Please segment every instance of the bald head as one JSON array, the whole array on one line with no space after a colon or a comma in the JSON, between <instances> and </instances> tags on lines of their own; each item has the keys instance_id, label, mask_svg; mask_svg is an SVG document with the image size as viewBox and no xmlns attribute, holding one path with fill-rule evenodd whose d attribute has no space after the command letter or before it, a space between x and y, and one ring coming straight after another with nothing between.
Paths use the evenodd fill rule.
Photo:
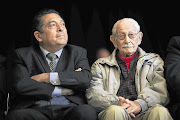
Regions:
<instances>
[{"instance_id":1,"label":"bald head","mask_svg":"<svg viewBox=\"0 0 180 120\"><path fill-rule=\"evenodd\" d=\"M123 27L121 26L126 25L126 27L130 27L128 28L132 27L131 28L136 30L138 33L140 30L140 25L137 23L138 22L131 18L124 18L122 19L117 21L114 25L112 29L112 35L115 35L117 31L117 27ZM121 28L119 29L123 29L125 28Z\"/></svg>"}]
</instances>

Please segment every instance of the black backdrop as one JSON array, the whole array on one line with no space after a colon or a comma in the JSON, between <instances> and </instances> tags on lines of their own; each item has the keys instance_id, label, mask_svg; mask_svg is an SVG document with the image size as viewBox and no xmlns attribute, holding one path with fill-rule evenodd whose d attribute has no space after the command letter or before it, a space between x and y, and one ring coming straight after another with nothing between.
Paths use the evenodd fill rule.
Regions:
<instances>
[{"instance_id":1,"label":"black backdrop","mask_svg":"<svg viewBox=\"0 0 180 120\"><path fill-rule=\"evenodd\" d=\"M7 34L2 33L2 42L3 41L0 45L0 53L6 56L8 55L5 53L10 53L16 48L28 46L33 44L34 39L31 28L32 28L32 20L35 14L40 10L44 8L52 8L60 12L65 21L69 36L69 43L80 46L86 48L88 52L88 58L91 65L95 60L95 56L96 50L100 47L104 47L108 48L111 52L114 48L112 44L109 40L109 36L111 35L111 30L114 23L118 20L125 17L130 17L135 19L141 25L141 30L144 34L143 39L141 46L145 51L150 52L154 52L160 54L163 59L165 58L167 45L171 37L174 36L180 35L179 30L180 25L179 8L171 4L167 3L150 3L146 2L142 3L120 2L105 2L101 1L93 2L84 1L82 2L61 2L57 3L54 1L48 1L47 4L43 3L38 5L35 3L15 3L19 5L8 8L8 11L2 11L3 15L5 13L2 18L3 18L2 25L5 25L7 27L1 27ZM4 28L8 28L7 30Z\"/></svg>"}]
</instances>

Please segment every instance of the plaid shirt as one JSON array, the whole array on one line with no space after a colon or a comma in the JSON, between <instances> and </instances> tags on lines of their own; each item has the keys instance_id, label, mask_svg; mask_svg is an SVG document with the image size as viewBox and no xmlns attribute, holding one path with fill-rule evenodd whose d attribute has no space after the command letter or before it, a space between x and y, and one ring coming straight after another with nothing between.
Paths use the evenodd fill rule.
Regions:
<instances>
[{"instance_id":1,"label":"plaid shirt","mask_svg":"<svg viewBox=\"0 0 180 120\"><path fill-rule=\"evenodd\" d=\"M138 50L135 54L132 60L131 61L130 66L128 71L128 69L126 63L123 59L119 57L118 52L119 52L117 49L116 55L116 59L121 71L120 78L120 87L117 93L117 96L121 96L125 98L126 99L132 100L136 100L137 99L137 95L135 83L135 79L136 67L138 59L139 53L138 54Z\"/></svg>"}]
</instances>

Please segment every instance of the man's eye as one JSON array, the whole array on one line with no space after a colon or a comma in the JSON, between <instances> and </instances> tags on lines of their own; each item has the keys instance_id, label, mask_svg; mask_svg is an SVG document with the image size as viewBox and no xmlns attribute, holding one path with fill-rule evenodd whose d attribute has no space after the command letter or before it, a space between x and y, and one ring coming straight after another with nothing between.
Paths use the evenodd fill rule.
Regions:
<instances>
[{"instance_id":1,"label":"man's eye","mask_svg":"<svg viewBox=\"0 0 180 120\"><path fill-rule=\"evenodd\" d=\"M49 25L51 26L50 27L56 26L56 24L54 23Z\"/></svg>"},{"instance_id":2,"label":"man's eye","mask_svg":"<svg viewBox=\"0 0 180 120\"><path fill-rule=\"evenodd\" d=\"M65 23L61 23L62 26L65 26Z\"/></svg>"},{"instance_id":3,"label":"man's eye","mask_svg":"<svg viewBox=\"0 0 180 120\"><path fill-rule=\"evenodd\" d=\"M131 37L133 37L137 34L133 33L130 33L129 36Z\"/></svg>"},{"instance_id":4,"label":"man's eye","mask_svg":"<svg viewBox=\"0 0 180 120\"><path fill-rule=\"evenodd\" d=\"M132 34L128 34L131 36L134 36L133 32Z\"/></svg>"}]
</instances>

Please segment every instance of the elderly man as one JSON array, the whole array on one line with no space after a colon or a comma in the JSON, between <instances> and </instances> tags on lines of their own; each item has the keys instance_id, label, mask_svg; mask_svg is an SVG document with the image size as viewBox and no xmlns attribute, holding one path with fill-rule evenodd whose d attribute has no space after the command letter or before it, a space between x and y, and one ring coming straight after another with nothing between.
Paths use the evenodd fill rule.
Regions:
<instances>
[{"instance_id":1,"label":"elderly man","mask_svg":"<svg viewBox=\"0 0 180 120\"><path fill-rule=\"evenodd\" d=\"M164 106L169 102L168 93L166 87L166 81L163 74L164 70L163 67L164 63L160 56L156 54L152 53L147 53L137 46L140 45L142 40L143 34L140 30L140 25L133 19L129 18L125 18L116 22L113 27L112 32L110 39L116 49L113 52L109 57L105 58L101 58L96 61L92 66L91 71L93 75L90 87L87 91L87 95L88 103L94 107L99 112L98 116L100 120L129 120L133 119L144 120L171 120L172 118L167 110Z\"/></svg>"},{"instance_id":2,"label":"elderly man","mask_svg":"<svg viewBox=\"0 0 180 120\"><path fill-rule=\"evenodd\" d=\"M39 44L34 46L23 48L17 49L14 60L14 84L15 98L12 103L11 110L8 114L7 120L73 120L96 120L96 111L90 106L86 104L85 95L84 96L85 91L89 86L91 78L91 74L89 64L88 65L87 53L85 49L77 46L67 44L68 40L68 36L64 21L61 17L57 11L50 9L46 9L41 11L35 16L34 20L34 24L35 28L34 35L37 40Z\"/></svg>"}]
</instances>

